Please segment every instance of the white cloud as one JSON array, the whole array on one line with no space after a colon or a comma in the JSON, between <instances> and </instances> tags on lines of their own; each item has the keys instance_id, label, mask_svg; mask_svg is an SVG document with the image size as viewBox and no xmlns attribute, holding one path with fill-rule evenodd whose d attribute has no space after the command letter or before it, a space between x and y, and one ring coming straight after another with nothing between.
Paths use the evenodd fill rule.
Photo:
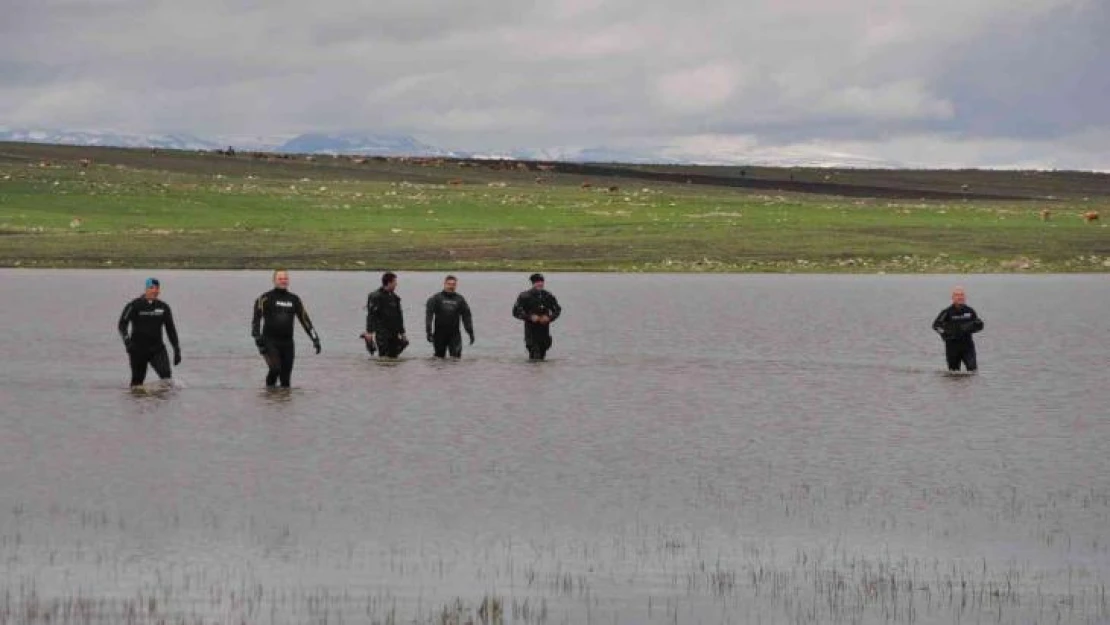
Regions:
<instances>
[{"instance_id":1,"label":"white cloud","mask_svg":"<svg viewBox=\"0 0 1110 625\"><path fill-rule=\"evenodd\" d=\"M671 72L660 77L657 84L657 97L664 107L676 111L686 113L695 113L715 109L725 104L736 92L742 83L741 72L727 64L715 62L696 68Z\"/></svg>"},{"instance_id":2,"label":"white cloud","mask_svg":"<svg viewBox=\"0 0 1110 625\"><path fill-rule=\"evenodd\" d=\"M541 4L499 0L447 3L436 0L265 0L113 1L17 0L0 21L0 124L218 134L282 134L312 130L357 129L409 132L448 147L488 151L517 146L629 145L659 137L748 135L764 146L856 141L861 149L885 149L874 140L934 136L996 146L977 154L992 160L1007 140L1049 149L1084 128L1110 126L1110 72L1110 6L1103 0L776 0L701 0L695 5L659 0L555 0ZM925 151L940 164L946 153Z\"/></svg>"},{"instance_id":3,"label":"white cloud","mask_svg":"<svg viewBox=\"0 0 1110 625\"><path fill-rule=\"evenodd\" d=\"M954 115L954 107L951 102L938 98L927 92L920 80L906 80L874 87L851 86L828 92L817 102L813 110L833 116L843 116L861 119L894 120L949 119Z\"/></svg>"}]
</instances>

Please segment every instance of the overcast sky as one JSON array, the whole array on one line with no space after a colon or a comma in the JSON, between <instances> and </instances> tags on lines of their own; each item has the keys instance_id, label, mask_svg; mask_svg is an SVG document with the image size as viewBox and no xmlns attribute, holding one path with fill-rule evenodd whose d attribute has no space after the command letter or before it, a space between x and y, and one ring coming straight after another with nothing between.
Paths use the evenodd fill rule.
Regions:
<instances>
[{"instance_id":1,"label":"overcast sky","mask_svg":"<svg viewBox=\"0 0 1110 625\"><path fill-rule=\"evenodd\" d=\"M408 134L440 147L472 151L597 146L651 149L678 156L727 155L870 158L917 166L1030 166L1110 170L1110 0L549 0L541 3L516 0L0 0L0 126L143 132L188 132L202 137L356 130Z\"/></svg>"}]
</instances>

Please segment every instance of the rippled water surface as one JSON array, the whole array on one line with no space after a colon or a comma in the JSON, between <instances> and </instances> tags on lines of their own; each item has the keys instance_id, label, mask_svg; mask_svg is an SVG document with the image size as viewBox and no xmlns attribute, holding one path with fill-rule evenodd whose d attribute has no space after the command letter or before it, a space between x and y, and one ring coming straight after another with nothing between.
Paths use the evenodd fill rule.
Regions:
<instances>
[{"instance_id":1,"label":"rippled water surface","mask_svg":"<svg viewBox=\"0 0 1110 625\"><path fill-rule=\"evenodd\" d=\"M973 377L943 373L943 346L929 328L956 277L548 275L548 286L564 304L549 362L529 363L511 307L524 275L460 273L460 290L471 302L479 341L458 361L435 361L422 337L424 300L440 286L440 274L402 274L399 288L414 344L397 363L372 362L357 337L376 274L293 272L291 289L303 297L323 337L324 353L316 357L302 334L291 392L264 391L263 366L249 337L251 303L270 283L261 272L157 272L179 325L185 359L171 389L150 382L146 393L129 392L126 357L115 331L117 315L146 275L127 271L1 271L0 378L0 623L309 623L468 622L543 623L1110 622L1110 391L1108 385L1110 280L1101 276L975 276L960 279L987 326L978 339L981 372Z\"/></svg>"}]
</instances>

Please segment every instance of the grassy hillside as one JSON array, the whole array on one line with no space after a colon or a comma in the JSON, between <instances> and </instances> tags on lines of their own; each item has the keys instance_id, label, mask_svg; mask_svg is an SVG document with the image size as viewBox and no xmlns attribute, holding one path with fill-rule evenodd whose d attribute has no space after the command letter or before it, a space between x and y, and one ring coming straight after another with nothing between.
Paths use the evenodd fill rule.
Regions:
<instances>
[{"instance_id":1,"label":"grassy hillside","mask_svg":"<svg viewBox=\"0 0 1110 625\"><path fill-rule=\"evenodd\" d=\"M258 268L280 264L295 268L512 269L662 271L1110 271L1110 176L1070 172L898 171L588 165L407 159L298 158L55 146L0 144L0 266ZM1102 219L1088 223L1079 214L1098 210Z\"/></svg>"}]
</instances>

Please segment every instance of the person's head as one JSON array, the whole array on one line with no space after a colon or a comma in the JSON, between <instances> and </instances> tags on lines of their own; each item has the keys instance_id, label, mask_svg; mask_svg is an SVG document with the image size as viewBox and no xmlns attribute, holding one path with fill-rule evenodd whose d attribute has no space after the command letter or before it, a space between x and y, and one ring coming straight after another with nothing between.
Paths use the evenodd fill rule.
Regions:
<instances>
[{"instance_id":1,"label":"person's head","mask_svg":"<svg viewBox=\"0 0 1110 625\"><path fill-rule=\"evenodd\" d=\"M149 300L153 300L158 298L160 294L160 281L156 278L151 277L145 280L145 286L144 297Z\"/></svg>"},{"instance_id":2,"label":"person's head","mask_svg":"<svg viewBox=\"0 0 1110 625\"><path fill-rule=\"evenodd\" d=\"M396 274L392 272L386 272L381 277L382 288L387 291L392 291L396 288L398 279Z\"/></svg>"},{"instance_id":3,"label":"person's head","mask_svg":"<svg viewBox=\"0 0 1110 625\"><path fill-rule=\"evenodd\" d=\"M284 290L288 288L289 282L289 275L287 270L281 268L274 270L272 277L273 283L276 288Z\"/></svg>"},{"instance_id":4,"label":"person's head","mask_svg":"<svg viewBox=\"0 0 1110 625\"><path fill-rule=\"evenodd\" d=\"M965 289L961 286L957 286L952 289L951 295L953 304L957 306L961 306L965 305L966 301Z\"/></svg>"},{"instance_id":5,"label":"person's head","mask_svg":"<svg viewBox=\"0 0 1110 625\"><path fill-rule=\"evenodd\" d=\"M535 273L530 276L530 280L533 289L543 289L545 283L544 276L539 273Z\"/></svg>"},{"instance_id":6,"label":"person's head","mask_svg":"<svg viewBox=\"0 0 1110 625\"><path fill-rule=\"evenodd\" d=\"M449 293L455 293L457 286L457 278L453 275L447 275L444 281L443 290Z\"/></svg>"}]
</instances>

